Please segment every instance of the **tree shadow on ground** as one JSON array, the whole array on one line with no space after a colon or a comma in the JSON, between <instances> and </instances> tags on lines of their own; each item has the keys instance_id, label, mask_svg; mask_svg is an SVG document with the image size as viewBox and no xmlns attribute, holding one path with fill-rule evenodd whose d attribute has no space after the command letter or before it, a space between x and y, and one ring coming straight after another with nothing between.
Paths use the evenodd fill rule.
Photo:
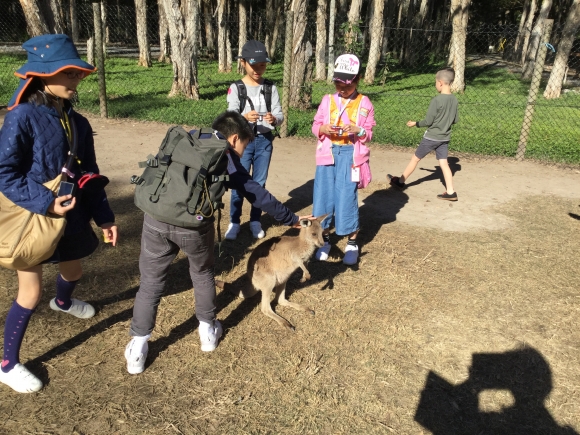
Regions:
<instances>
[{"instance_id":1,"label":"tree shadow on ground","mask_svg":"<svg viewBox=\"0 0 580 435\"><path fill-rule=\"evenodd\" d=\"M445 182L443 174L441 170L440 166L436 165L434 169L430 169L421 167L419 169L430 173L430 175L425 176L405 185L407 188L418 185L424 182L436 180L439 180L445 188ZM459 162L459 158L455 157L448 157L449 166L453 175L457 172L461 170L461 165L457 162Z\"/></svg>"},{"instance_id":2,"label":"tree shadow on ground","mask_svg":"<svg viewBox=\"0 0 580 435\"><path fill-rule=\"evenodd\" d=\"M415 415L415 420L435 435L479 434L484 435L519 435L542 434L579 435L573 428L559 426L546 408L544 404L552 388L552 375L549 364L537 350L527 347L522 349L500 353L489 353L473 354L468 380L455 386L434 372L429 372ZM493 411L480 410L493 404ZM487 397L482 392L496 395Z\"/></svg>"}]
</instances>

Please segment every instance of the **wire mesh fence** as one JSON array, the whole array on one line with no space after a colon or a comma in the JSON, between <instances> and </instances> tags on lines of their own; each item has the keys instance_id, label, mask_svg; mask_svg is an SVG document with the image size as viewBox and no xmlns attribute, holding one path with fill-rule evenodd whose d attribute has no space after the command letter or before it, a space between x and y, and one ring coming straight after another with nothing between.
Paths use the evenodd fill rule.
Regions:
<instances>
[{"instance_id":1,"label":"wire mesh fence","mask_svg":"<svg viewBox=\"0 0 580 435\"><path fill-rule=\"evenodd\" d=\"M327 80L334 57L345 52L356 53L364 64L358 90L369 96L374 105L376 123L373 142L408 147L417 146L424 129L407 128L406 121L423 119L432 98L436 95L435 72L448 65L454 65L458 73L463 67L463 91L456 93L459 103L460 121L454 128L449 150L456 153L474 153L483 158L502 157L528 158L575 164L580 162L580 47L574 41L568 58L558 60L562 29L554 26L547 40L539 39L536 62L544 50L545 58L530 79L522 79L522 42L525 36L517 26L470 25L464 35L466 43L455 43L452 23L447 19L430 22L386 20L379 26L373 25L372 13L352 26L335 16L334 39L329 46L328 26L323 33L324 44L317 44L316 10L297 13L290 33L286 32L287 16L275 11L252 11L243 23L247 38L265 41L273 61L264 75L276 83L281 94L288 93L290 107L287 116L287 130L290 135L309 136L314 114L324 94L334 92L334 86ZM226 94L229 85L240 77L236 61L240 36L240 17L234 13L221 17L202 11L199 24L197 70L200 98L196 101L181 97L168 98L174 79L168 34L160 24L160 11L157 5L147 8L147 31L152 61L151 68L137 66L139 52L134 6L108 4L105 11L106 79L108 115L191 125L208 125L218 112L227 109ZM26 59L19 45L26 39L26 21L17 3L0 7L0 105L6 105L17 83L13 73ZM86 40L93 35L93 12L90 4L78 4L78 49L83 56L87 55ZM79 87L80 109L98 114L99 104L97 76L92 74ZM289 80L284 80L284 52L287 34L292 35L293 60ZM220 56L219 27L225 30L225 55ZM559 92L549 94L550 80L557 81ZM535 81L539 85L532 97L531 90ZM553 69L565 70L554 75Z\"/></svg>"}]
</instances>

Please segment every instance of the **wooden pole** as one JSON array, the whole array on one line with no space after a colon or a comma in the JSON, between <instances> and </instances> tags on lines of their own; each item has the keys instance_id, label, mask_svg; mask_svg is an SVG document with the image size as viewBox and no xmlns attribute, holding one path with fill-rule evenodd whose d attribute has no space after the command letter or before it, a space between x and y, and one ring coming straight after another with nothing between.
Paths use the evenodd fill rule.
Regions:
<instances>
[{"instance_id":1,"label":"wooden pole","mask_svg":"<svg viewBox=\"0 0 580 435\"><path fill-rule=\"evenodd\" d=\"M286 14L285 50L284 55L283 87L284 91L282 97L282 109L284 116L284 120L280 128L280 137L288 137L289 111L290 88L291 82L292 54L293 38L293 30L294 12L290 10Z\"/></svg>"},{"instance_id":2,"label":"wooden pole","mask_svg":"<svg viewBox=\"0 0 580 435\"><path fill-rule=\"evenodd\" d=\"M92 2L94 21L94 31L95 39L94 44L97 63L97 69L99 89L100 109L100 116L107 119L107 105L106 90L105 71L103 47L103 38L101 14L101 6L100 2Z\"/></svg>"}]
</instances>

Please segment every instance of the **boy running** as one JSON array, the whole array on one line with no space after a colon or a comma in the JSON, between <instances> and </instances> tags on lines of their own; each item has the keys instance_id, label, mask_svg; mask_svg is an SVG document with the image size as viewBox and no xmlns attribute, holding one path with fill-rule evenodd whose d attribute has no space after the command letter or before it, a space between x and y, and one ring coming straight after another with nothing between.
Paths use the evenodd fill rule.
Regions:
<instances>
[{"instance_id":1,"label":"boy running","mask_svg":"<svg viewBox=\"0 0 580 435\"><path fill-rule=\"evenodd\" d=\"M439 94L431 100L425 120L407 122L407 127L428 127L414 155L401 176L397 178L388 173L387 177L391 185L404 189L409 176L412 174L420 160L430 152L434 150L444 176L446 192L436 196L441 200L458 201L457 193L454 191L452 173L447 160L448 154L448 146L451 134L451 126L459 121L457 98L451 92L451 87L455 74L453 68L445 68L436 73L435 86Z\"/></svg>"}]
</instances>

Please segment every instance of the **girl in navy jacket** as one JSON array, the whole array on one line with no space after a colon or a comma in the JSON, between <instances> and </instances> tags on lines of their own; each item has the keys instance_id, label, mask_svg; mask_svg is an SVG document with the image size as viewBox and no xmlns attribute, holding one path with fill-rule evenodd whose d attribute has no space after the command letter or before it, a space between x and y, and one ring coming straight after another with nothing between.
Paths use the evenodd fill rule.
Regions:
<instances>
[{"instance_id":1,"label":"girl in navy jacket","mask_svg":"<svg viewBox=\"0 0 580 435\"><path fill-rule=\"evenodd\" d=\"M108 203L103 183L89 192L83 188L84 195L69 195L57 197L42 184L54 179L64 171L69 181L77 186L80 176L99 173L95 155L92 130L88 120L74 111L69 100L76 95L76 89L81 80L96 69L80 59L73 43L67 35L39 35L22 45L28 53L28 62L15 73L20 79L20 84L12 99L0 133L0 190L11 202L32 212L44 215L48 213L66 216L67 226L54 254L44 263L58 263L60 272L56 284L56 297L49 302L53 310L70 314L79 318L89 318L95 315L95 309L87 303L70 297L82 273L80 259L93 253L99 242L90 224L91 219L103 229L105 239L116 245L118 229L114 223L114 215ZM28 269L17 271L19 284L18 295L7 315L4 332L4 348L0 371L0 381L19 392L25 393L39 391L43 383L19 362L19 350L30 318L41 298L42 292L42 263Z\"/></svg>"}]
</instances>

